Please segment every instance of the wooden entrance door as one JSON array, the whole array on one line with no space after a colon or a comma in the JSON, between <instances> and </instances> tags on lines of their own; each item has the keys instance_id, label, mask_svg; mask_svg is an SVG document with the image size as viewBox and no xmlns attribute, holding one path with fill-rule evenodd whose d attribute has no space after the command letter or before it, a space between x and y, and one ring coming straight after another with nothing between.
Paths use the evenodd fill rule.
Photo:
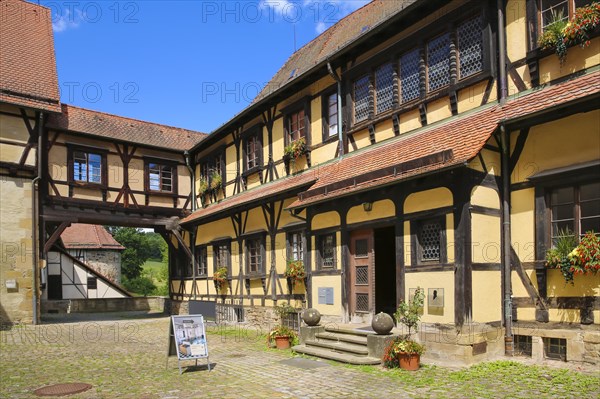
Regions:
<instances>
[{"instance_id":1,"label":"wooden entrance door","mask_svg":"<svg viewBox=\"0 0 600 399\"><path fill-rule=\"evenodd\" d=\"M357 315L373 312L373 295L374 273L373 230L360 230L350 233L350 281L349 294L350 316Z\"/></svg>"}]
</instances>

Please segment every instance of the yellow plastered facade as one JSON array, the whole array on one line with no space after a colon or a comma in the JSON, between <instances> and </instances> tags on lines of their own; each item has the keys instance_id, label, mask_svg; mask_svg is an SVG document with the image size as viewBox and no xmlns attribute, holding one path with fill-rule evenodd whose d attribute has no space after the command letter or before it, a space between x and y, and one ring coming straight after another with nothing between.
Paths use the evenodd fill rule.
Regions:
<instances>
[{"instance_id":1,"label":"yellow plastered facade","mask_svg":"<svg viewBox=\"0 0 600 399\"><path fill-rule=\"evenodd\" d=\"M567 165L589 162L600 159L600 110L594 110L589 112L570 116L551 122L540 124L532 127L529 132L528 137L520 157L511 176L512 183L523 182L533 175L546 170L558 168ZM512 132L511 137L511 142L515 142L519 132ZM572 128L577 125L577 129Z\"/></svg>"},{"instance_id":2,"label":"yellow plastered facade","mask_svg":"<svg viewBox=\"0 0 600 399\"><path fill-rule=\"evenodd\" d=\"M472 235L472 261L475 263L501 263L501 244L500 235L501 231L500 216L495 216L472 213L471 217Z\"/></svg>"},{"instance_id":3,"label":"yellow plastered facade","mask_svg":"<svg viewBox=\"0 0 600 399\"><path fill-rule=\"evenodd\" d=\"M472 318L474 322L483 323L500 321L502 317L501 310L502 309L501 274L499 271L472 271L472 293L473 297Z\"/></svg>"},{"instance_id":4,"label":"yellow plastered facade","mask_svg":"<svg viewBox=\"0 0 600 399\"><path fill-rule=\"evenodd\" d=\"M347 214L347 223L350 225L362 222L374 220L391 217L395 216L395 206L392 200L384 200L380 201L372 202L372 210L368 212L364 210L363 205L352 207Z\"/></svg>"},{"instance_id":5,"label":"yellow plastered facade","mask_svg":"<svg viewBox=\"0 0 600 399\"><path fill-rule=\"evenodd\" d=\"M419 287L425 291L424 312L421 321L427 323L454 323L454 272L449 272L429 272L407 273L405 279L405 298L409 298L410 290ZM444 289L444 302L443 313L436 309L430 312L428 301L428 290L431 289Z\"/></svg>"}]
</instances>

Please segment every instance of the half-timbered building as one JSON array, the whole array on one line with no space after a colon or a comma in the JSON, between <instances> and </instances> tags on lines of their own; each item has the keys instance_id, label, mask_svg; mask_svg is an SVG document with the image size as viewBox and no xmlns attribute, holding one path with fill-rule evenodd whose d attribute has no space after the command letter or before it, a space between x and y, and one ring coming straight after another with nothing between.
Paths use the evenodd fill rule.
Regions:
<instances>
[{"instance_id":1,"label":"half-timbered building","mask_svg":"<svg viewBox=\"0 0 600 399\"><path fill-rule=\"evenodd\" d=\"M316 308L329 323L368 323L378 311L390 313L417 288L426 291L422 338L432 356L453 356L468 362L513 349L534 356L596 362L599 350L600 278L597 274L575 275L573 284L566 283L559 270L546 268L546 253L566 229L577 235L600 230L600 41L597 25L581 45L568 45L566 58L538 44L557 15L576 19L579 6L598 7L598 2L534 0L478 1L461 0L373 1L341 20L292 55L250 105L209 135L132 120L54 102L34 107L0 98L16 110L1 115L23 123L20 146L28 149L39 139L44 149L38 163L13 160L5 175L40 176L40 258L70 222L147 226L162 232L170 247L170 298L177 308L191 300L216 302L238 321L259 322L270 317L274 306L286 302L297 308ZM303 265L305 276L295 281L285 275L288 264ZM225 284L214 284L213 275L226 269ZM51 114L34 125L35 112ZM3 126L2 145L9 140Z\"/></svg>"}]
</instances>

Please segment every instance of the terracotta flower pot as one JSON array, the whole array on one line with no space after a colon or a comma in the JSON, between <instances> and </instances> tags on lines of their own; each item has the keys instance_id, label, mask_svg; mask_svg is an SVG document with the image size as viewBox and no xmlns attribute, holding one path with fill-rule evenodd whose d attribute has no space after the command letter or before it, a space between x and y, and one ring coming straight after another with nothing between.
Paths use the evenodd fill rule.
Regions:
<instances>
[{"instance_id":1,"label":"terracotta flower pot","mask_svg":"<svg viewBox=\"0 0 600 399\"><path fill-rule=\"evenodd\" d=\"M410 353L402 352L397 354L398 359L400 368L410 371L414 371L419 369L420 365L420 355L415 353Z\"/></svg>"},{"instance_id":2,"label":"terracotta flower pot","mask_svg":"<svg viewBox=\"0 0 600 399\"><path fill-rule=\"evenodd\" d=\"M289 349L290 347L290 340L288 336L276 336L275 339L275 341L277 349Z\"/></svg>"}]
</instances>

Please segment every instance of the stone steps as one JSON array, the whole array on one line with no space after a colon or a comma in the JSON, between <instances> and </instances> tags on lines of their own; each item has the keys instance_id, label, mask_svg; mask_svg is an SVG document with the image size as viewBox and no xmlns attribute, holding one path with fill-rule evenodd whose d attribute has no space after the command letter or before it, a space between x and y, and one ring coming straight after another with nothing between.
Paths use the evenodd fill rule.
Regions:
<instances>
[{"instance_id":1,"label":"stone steps","mask_svg":"<svg viewBox=\"0 0 600 399\"><path fill-rule=\"evenodd\" d=\"M381 359L369 356L368 341L367 337L371 332L349 329L327 327L324 331L316 333L313 339L309 339L305 342L292 348L295 352L355 365L376 365L381 363Z\"/></svg>"},{"instance_id":2,"label":"stone steps","mask_svg":"<svg viewBox=\"0 0 600 399\"><path fill-rule=\"evenodd\" d=\"M344 342L328 340L316 340L306 342L306 346L311 346L329 349L335 352L343 353L347 353L362 356L368 356L369 353L366 345L361 345L349 344Z\"/></svg>"},{"instance_id":3,"label":"stone steps","mask_svg":"<svg viewBox=\"0 0 600 399\"><path fill-rule=\"evenodd\" d=\"M338 361L340 362L357 365L377 365L381 363L380 359L367 356L358 356L347 353L338 352L331 350L314 346L298 345L292 348L293 351L321 358Z\"/></svg>"},{"instance_id":4,"label":"stone steps","mask_svg":"<svg viewBox=\"0 0 600 399\"><path fill-rule=\"evenodd\" d=\"M327 341L346 342L351 344L362 345L367 345L367 337L365 336L354 335L346 333L342 333L326 331L327 332L321 333L316 334L317 339Z\"/></svg>"}]
</instances>

